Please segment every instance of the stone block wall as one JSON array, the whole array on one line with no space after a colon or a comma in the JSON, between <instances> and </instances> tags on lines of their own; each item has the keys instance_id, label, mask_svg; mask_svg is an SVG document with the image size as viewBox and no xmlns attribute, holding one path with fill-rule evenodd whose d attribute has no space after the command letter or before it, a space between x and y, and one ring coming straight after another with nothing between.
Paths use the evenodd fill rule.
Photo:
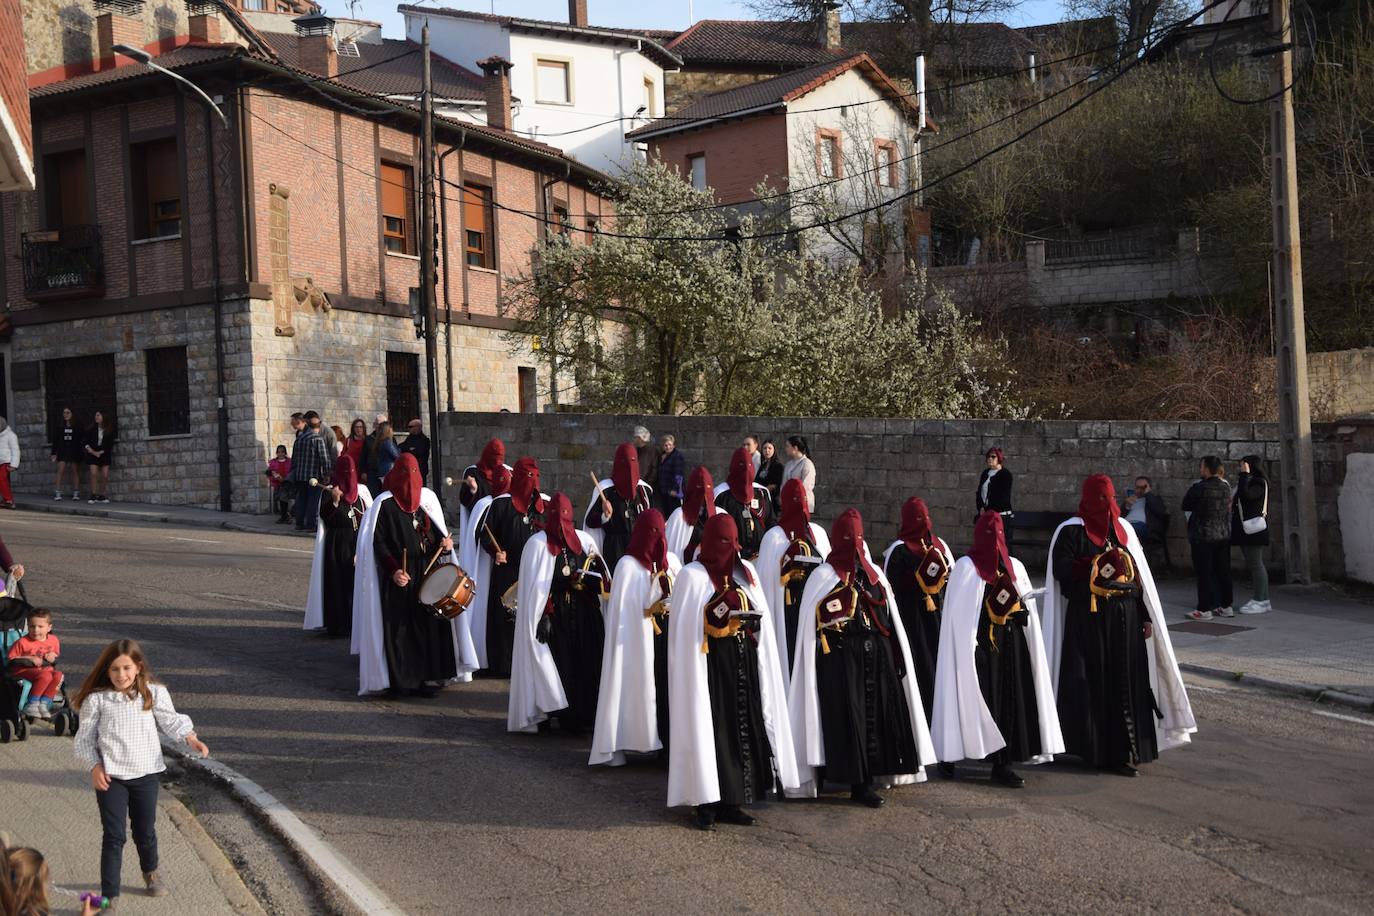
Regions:
<instances>
[{"instance_id":1,"label":"stone block wall","mask_svg":"<svg viewBox=\"0 0 1374 916\"><path fill-rule=\"evenodd\" d=\"M968 547L974 510L974 492L986 449L997 444L1007 452L1007 466L1015 476L1015 506L1021 510L1076 512L1082 478L1097 472L1110 473L1122 495L1140 473L1149 476L1171 510L1171 556L1176 567L1188 568L1189 556L1180 499L1197 476L1198 460L1205 454L1221 455L1234 475L1240 456L1257 453L1276 463L1278 456L1277 426L1265 423L947 420L770 417L675 417L627 415L450 413L440 418L450 468L471 463L491 435L505 440L509 462L526 453L539 459L544 490L565 489L581 512L591 494L587 471L608 474L614 450L641 422L657 436L672 432L691 467L704 461L718 483L724 478L731 453L749 433L781 444L789 433L807 437L817 469L817 522L826 525L841 510L852 505L863 513L867 536L874 547L885 548L897 531L901 501L914 494L929 503L937 529L958 551ZM1314 432L1323 575L1343 578L1345 566L1337 500L1345 474L1345 456L1352 452L1374 452L1374 424L1320 427ZM1271 526L1281 529L1283 510L1277 484L1271 502ZM1043 564L1044 551L1026 550L1023 557L1031 564ZM1281 555L1270 560L1281 567Z\"/></svg>"}]
</instances>

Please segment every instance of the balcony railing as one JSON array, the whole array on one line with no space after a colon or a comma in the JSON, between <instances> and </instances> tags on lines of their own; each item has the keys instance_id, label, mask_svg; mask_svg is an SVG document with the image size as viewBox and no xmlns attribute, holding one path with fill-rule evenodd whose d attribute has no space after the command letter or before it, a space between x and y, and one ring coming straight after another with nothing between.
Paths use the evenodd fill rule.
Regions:
<instances>
[{"instance_id":1,"label":"balcony railing","mask_svg":"<svg viewBox=\"0 0 1374 916\"><path fill-rule=\"evenodd\" d=\"M55 299L104 296L103 254L100 227L92 225L75 225L60 229L25 233L22 242L25 296L36 301Z\"/></svg>"}]
</instances>

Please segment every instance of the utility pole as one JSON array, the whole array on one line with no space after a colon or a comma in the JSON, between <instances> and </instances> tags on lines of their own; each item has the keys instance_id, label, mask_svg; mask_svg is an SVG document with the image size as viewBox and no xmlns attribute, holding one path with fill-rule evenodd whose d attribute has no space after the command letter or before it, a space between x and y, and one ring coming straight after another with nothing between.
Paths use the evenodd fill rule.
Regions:
<instances>
[{"instance_id":1,"label":"utility pole","mask_svg":"<svg viewBox=\"0 0 1374 916\"><path fill-rule=\"evenodd\" d=\"M1290 583L1311 583L1319 572L1317 522L1304 317L1293 101L1293 33L1290 0L1271 0L1270 20L1271 34L1279 36L1275 67L1270 77L1271 94L1276 96L1270 104L1269 144L1273 233L1273 307L1276 338L1276 361L1283 491L1283 537L1286 577Z\"/></svg>"},{"instance_id":2,"label":"utility pole","mask_svg":"<svg viewBox=\"0 0 1374 916\"><path fill-rule=\"evenodd\" d=\"M429 29L427 20L422 27L421 167L420 173L420 307L423 312L428 406L428 423L430 431L430 479L437 493L443 477L439 422L437 380L437 309L436 305L437 257L434 197L434 178L435 158L433 120L433 97Z\"/></svg>"}]
</instances>

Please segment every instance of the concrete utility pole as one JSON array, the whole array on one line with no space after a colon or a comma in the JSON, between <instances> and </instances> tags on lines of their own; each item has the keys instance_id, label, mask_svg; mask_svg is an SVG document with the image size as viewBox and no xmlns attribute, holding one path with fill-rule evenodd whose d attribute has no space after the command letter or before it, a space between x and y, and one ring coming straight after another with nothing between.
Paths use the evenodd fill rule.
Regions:
<instances>
[{"instance_id":1,"label":"concrete utility pole","mask_svg":"<svg viewBox=\"0 0 1374 916\"><path fill-rule=\"evenodd\" d=\"M433 118L433 97L429 29L427 20L422 28L421 168L420 173L420 304L423 313L430 444L430 479L437 493L443 477L438 410L437 371L437 310L436 306L437 260L434 196L434 173L435 161Z\"/></svg>"},{"instance_id":2,"label":"concrete utility pole","mask_svg":"<svg viewBox=\"0 0 1374 916\"><path fill-rule=\"evenodd\" d=\"M1311 583L1320 571L1304 316L1293 104L1293 32L1289 0L1271 0L1270 31L1279 37L1275 68L1270 77L1271 92L1269 138L1273 232L1273 307L1277 349L1276 360L1283 490L1283 536L1286 576L1289 583Z\"/></svg>"}]
</instances>

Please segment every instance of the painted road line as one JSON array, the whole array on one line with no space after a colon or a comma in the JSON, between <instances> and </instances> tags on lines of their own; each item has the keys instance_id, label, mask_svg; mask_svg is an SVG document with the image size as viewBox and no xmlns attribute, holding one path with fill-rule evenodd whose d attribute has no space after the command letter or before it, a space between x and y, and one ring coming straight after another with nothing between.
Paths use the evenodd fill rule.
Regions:
<instances>
[{"instance_id":1,"label":"painted road line","mask_svg":"<svg viewBox=\"0 0 1374 916\"><path fill-rule=\"evenodd\" d=\"M1368 727L1374 727L1374 720L1323 710L1310 710L1315 715L1316 715L1362 725Z\"/></svg>"},{"instance_id":2,"label":"painted road line","mask_svg":"<svg viewBox=\"0 0 1374 916\"><path fill-rule=\"evenodd\" d=\"M300 606L281 603L256 598L220 593L202 593L199 597L233 601L239 603L262 606L293 611L303 610Z\"/></svg>"},{"instance_id":3,"label":"painted road line","mask_svg":"<svg viewBox=\"0 0 1374 916\"><path fill-rule=\"evenodd\" d=\"M193 538L172 536L168 536L168 539L176 541L182 541L217 544L222 542L216 540L197 538Z\"/></svg>"},{"instance_id":4,"label":"painted road line","mask_svg":"<svg viewBox=\"0 0 1374 916\"><path fill-rule=\"evenodd\" d=\"M313 555L314 551L296 548L289 548L266 546L261 549L270 551L298 553L302 554Z\"/></svg>"},{"instance_id":5,"label":"painted road line","mask_svg":"<svg viewBox=\"0 0 1374 916\"><path fill-rule=\"evenodd\" d=\"M272 827L298 854L307 859L335 885L359 910L372 916L404 916L403 911L388 899L382 891L293 812L260 785L218 761L187 754L182 746L164 738L162 748L184 760L188 765L202 769L223 782L237 796L264 816Z\"/></svg>"},{"instance_id":6,"label":"painted road line","mask_svg":"<svg viewBox=\"0 0 1374 916\"><path fill-rule=\"evenodd\" d=\"M106 534L111 532L111 528L101 528L85 526L72 526L79 530L88 531L97 533Z\"/></svg>"}]
</instances>

